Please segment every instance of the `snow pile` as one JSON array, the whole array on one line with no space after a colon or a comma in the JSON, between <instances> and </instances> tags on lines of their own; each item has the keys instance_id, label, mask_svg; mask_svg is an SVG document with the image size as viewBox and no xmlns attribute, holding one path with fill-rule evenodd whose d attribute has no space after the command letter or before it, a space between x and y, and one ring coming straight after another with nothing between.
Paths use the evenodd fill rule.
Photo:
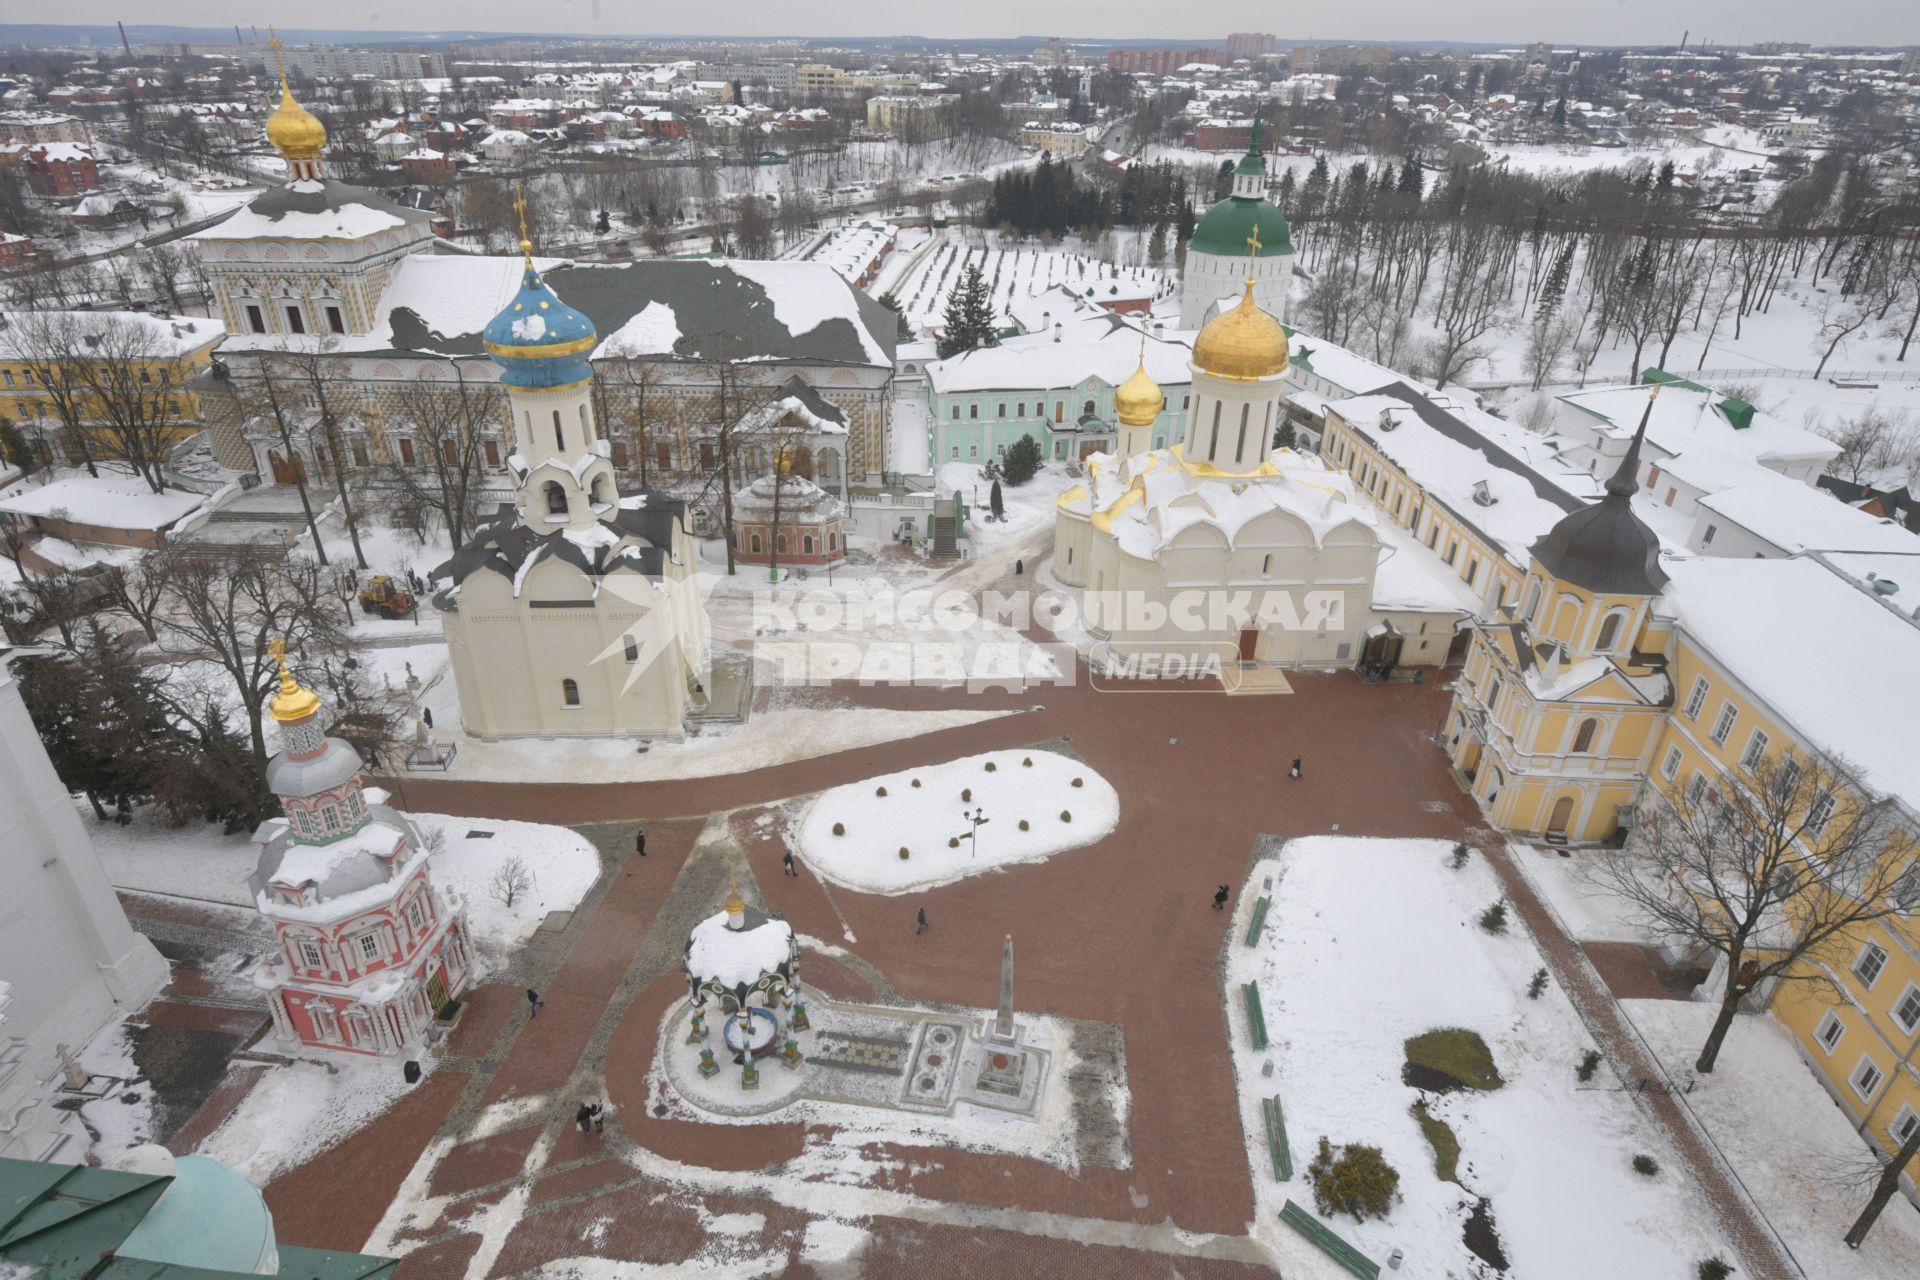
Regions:
<instances>
[{"instance_id":1,"label":"snow pile","mask_svg":"<svg viewBox=\"0 0 1920 1280\"><path fill-rule=\"evenodd\" d=\"M1407 1280L1483 1274L1461 1233L1477 1196L1486 1198L1513 1276L1551 1276L1558 1280L1686 1276L1704 1257L1731 1253L1713 1232L1711 1211L1684 1178L1661 1129L1604 1070L1588 1088L1578 1085L1575 1066L1593 1042L1564 994L1553 984L1535 1001L1525 991L1542 958L1517 922L1499 937L1477 928L1475 918L1501 896L1498 883L1478 856L1458 872L1448 867L1448 841L1317 838L1291 841L1278 858L1255 862L1228 944L1226 987L1242 1118L1259 1209L1256 1233L1288 1275L1337 1274L1331 1264L1276 1219L1287 1197L1313 1209L1305 1171L1319 1142L1375 1144L1398 1173L1400 1198L1385 1220L1335 1219L1328 1224L1377 1263L1403 1247ZM1481 1034L1507 1083L1496 1091L1427 1095L1430 1114L1449 1125L1460 1142L1459 1185L1436 1178L1433 1153L1409 1108L1420 1094L1402 1081L1405 1040L1435 1028L1461 1027ZM1296 1172L1294 1183L1277 1183L1272 1176L1261 1107L1268 1095L1281 1098ZM1257 981L1271 1047L1253 1051L1240 988ZM1265 892L1273 901L1257 946L1242 944L1252 903ZM1663 1171L1652 1179L1633 1172L1631 1160L1645 1152Z\"/></svg>"},{"instance_id":2,"label":"snow pile","mask_svg":"<svg viewBox=\"0 0 1920 1280\"><path fill-rule=\"evenodd\" d=\"M681 335L675 312L667 303L651 300L646 306L608 337L600 348L599 355L604 357L667 354L672 352Z\"/></svg>"},{"instance_id":3,"label":"snow pile","mask_svg":"<svg viewBox=\"0 0 1920 1280\"><path fill-rule=\"evenodd\" d=\"M1699 1077L1685 1101L1810 1277L1846 1277L1850 1280L1910 1280L1920 1262L1920 1210L1896 1193L1858 1252L1845 1248L1843 1236L1865 1204L1878 1168L1867 1146L1802 1062L1789 1032L1769 1016L1743 1016L1735 1020L1713 1074ZM1673 1075L1685 1079L1715 1016L1713 1004L1630 999L1620 1006Z\"/></svg>"},{"instance_id":4,"label":"snow pile","mask_svg":"<svg viewBox=\"0 0 1920 1280\"><path fill-rule=\"evenodd\" d=\"M200 1145L196 1153L219 1160L261 1187L358 1131L409 1091L399 1060L388 1058L352 1058L342 1054L339 1061L298 1061L268 1070L256 1083L226 1121ZM423 1069L431 1070L432 1058L422 1060Z\"/></svg>"},{"instance_id":5,"label":"snow pile","mask_svg":"<svg viewBox=\"0 0 1920 1280\"><path fill-rule=\"evenodd\" d=\"M1121 814L1117 793L1103 777L1079 760L1041 749L992 752L843 785L818 795L799 824L798 846L810 869L832 883L861 892L896 895L947 884L1008 865L1045 860L1055 854L1095 842L1113 831ZM966 815L977 809L988 819L976 829Z\"/></svg>"},{"instance_id":6,"label":"snow pile","mask_svg":"<svg viewBox=\"0 0 1920 1280\"><path fill-rule=\"evenodd\" d=\"M791 958L794 934L791 926L783 920L767 919L756 927L735 930L727 927L728 913L721 911L702 921L691 930L687 961L691 973L699 981L715 980L728 988L754 984L765 974L776 971Z\"/></svg>"}]
</instances>

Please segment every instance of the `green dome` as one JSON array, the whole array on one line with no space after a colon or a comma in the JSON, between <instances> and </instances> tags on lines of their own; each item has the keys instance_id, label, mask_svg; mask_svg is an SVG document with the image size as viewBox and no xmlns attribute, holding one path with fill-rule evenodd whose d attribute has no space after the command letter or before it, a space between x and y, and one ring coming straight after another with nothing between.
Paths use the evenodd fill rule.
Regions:
<instances>
[{"instance_id":1,"label":"green dome","mask_svg":"<svg viewBox=\"0 0 1920 1280\"><path fill-rule=\"evenodd\" d=\"M173 1178L165 1193L117 1249L119 1257L201 1270L272 1275L278 1270L279 1260L271 1216L259 1191L240 1174L210 1158L189 1155L168 1159L164 1149L132 1148L115 1162L119 1168Z\"/></svg>"},{"instance_id":2,"label":"green dome","mask_svg":"<svg viewBox=\"0 0 1920 1280\"><path fill-rule=\"evenodd\" d=\"M1243 175L1256 175L1262 177L1266 177L1266 168L1263 158L1255 152L1250 152L1241 159L1234 172Z\"/></svg>"},{"instance_id":3,"label":"green dome","mask_svg":"<svg viewBox=\"0 0 1920 1280\"><path fill-rule=\"evenodd\" d=\"M1214 206L1199 222L1189 242L1188 250L1218 256L1245 257L1248 252L1248 238L1258 226L1261 245L1258 256L1264 258L1293 253L1286 217L1277 207L1262 199L1231 197Z\"/></svg>"}]
</instances>

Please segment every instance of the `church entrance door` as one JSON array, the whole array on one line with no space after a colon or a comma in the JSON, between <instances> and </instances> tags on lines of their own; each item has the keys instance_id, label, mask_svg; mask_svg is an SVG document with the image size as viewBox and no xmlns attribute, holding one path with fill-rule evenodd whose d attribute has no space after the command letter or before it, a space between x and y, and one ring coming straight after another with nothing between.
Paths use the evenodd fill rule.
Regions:
<instances>
[{"instance_id":1,"label":"church entrance door","mask_svg":"<svg viewBox=\"0 0 1920 1280\"><path fill-rule=\"evenodd\" d=\"M430 1007L437 1013L444 1008L448 1000L444 968L436 968L427 984L427 991Z\"/></svg>"},{"instance_id":2,"label":"church entrance door","mask_svg":"<svg viewBox=\"0 0 1920 1280\"><path fill-rule=\"evenodd\" d=\"M1246 628L1239 633L1238 646L1238 660L1243 663L1252 663L1255 659L1255 655L1259 634L1257 628Z\"/></svg>"},{"instance_id":3,"label":"church entrance door","mask_svg":"<svg viewBox=\"0 0 1920 1280\"><path fill-rule=\"evenodd\" d=\"M269 459L275 483L288 485L305 482L304 468L297 454L291 462L281 457L278 451L270 451Z\"/></svg>"}]
</instances>

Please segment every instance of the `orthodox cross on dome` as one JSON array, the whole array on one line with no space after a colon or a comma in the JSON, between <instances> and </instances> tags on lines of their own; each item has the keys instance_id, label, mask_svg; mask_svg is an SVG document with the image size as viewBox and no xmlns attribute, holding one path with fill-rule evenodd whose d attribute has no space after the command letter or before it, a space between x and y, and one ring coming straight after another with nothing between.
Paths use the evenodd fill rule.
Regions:
<instances>
[{"instance_id":1,"label":"orthodox cross on dome","mask_svg":"<svg viewBox=\"0 0 1920 1280\"><path fill-rule=\"evenodd\" d=\"M519 246L526 261L528 268L532 269L531 254L532 244L528 231L526 212L526 203L523 184L515 183L515 198L513 204L517 215L520 234Z\"/></svg>"},{"instance_id":2,"label":"orthodox cross on dome","mask_svg":"<svg viewBox=\"0 0 1920 1280\"><path fill-rule=\"evenodd\" d=\"M277 37L277 32L274 27L270 25L270 35L267 44L273 49L276 63L276 68L283 90L287 90L287 79L282 51L284 42Z\"/></svg>"},{"instance_id":3,"label":"orthodox cross on dome","mask_svg":"<svg viewBox=\"0 0 1920 1280\"><path fill-rule=\"evenodd\" d=\"M1249 265L1246 283L1249 289L1255 284L1258 254L1263 246L1259 234L1259 228L1256 222L1245 242L1249 245Z\"/></svg>"}]
</instances>

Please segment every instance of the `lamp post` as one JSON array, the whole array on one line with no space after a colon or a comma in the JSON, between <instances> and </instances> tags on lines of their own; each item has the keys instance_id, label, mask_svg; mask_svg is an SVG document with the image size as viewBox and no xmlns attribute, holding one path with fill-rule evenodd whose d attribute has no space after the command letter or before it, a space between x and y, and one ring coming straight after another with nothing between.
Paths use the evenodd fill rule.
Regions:
<instances>
[{"instance_id":1,"label":"lamp post","mask_svg":"<svg viewBox=\"0 0 1920 1280\"><path fill-rule=\"evenodd\" d=\"M970 841L970 857L977 857L977 834L979 826L986 825L990 820L984 814L984 808L976 806L971 812L963 809L962 817L970 823L970 830L959 837Z\"/></svg>"}]
</instances>

